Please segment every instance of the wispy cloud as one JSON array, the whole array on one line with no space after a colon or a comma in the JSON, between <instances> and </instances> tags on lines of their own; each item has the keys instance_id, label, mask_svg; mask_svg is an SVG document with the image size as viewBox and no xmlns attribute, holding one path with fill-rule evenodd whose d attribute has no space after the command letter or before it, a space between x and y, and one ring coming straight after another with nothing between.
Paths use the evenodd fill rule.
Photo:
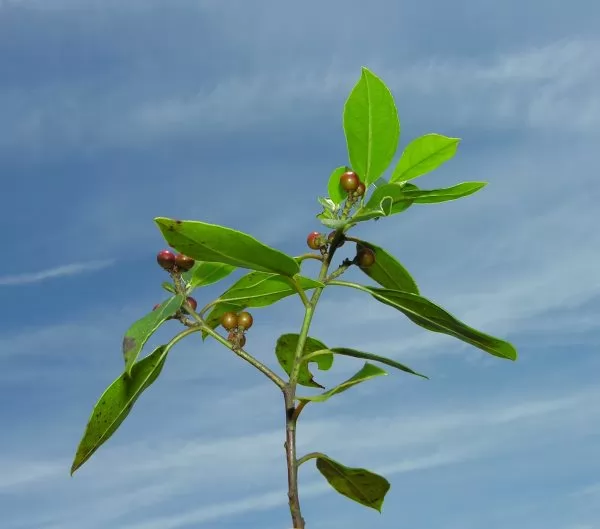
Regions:
<instances>
[{"instance_id":1,"label":"wispy cloud","mask_svg":"<svg viewBox=\"0 0 600 529\"><path fill-rule=\"evenodd\" d=\"M4 276L0 276L0 286L16 286L43 282L47 280L63 277L67 277L97 271L114 265L115 260L100 260L80 263L74 263L44 270L37 272Z\"/></svg>"}]
</instances>

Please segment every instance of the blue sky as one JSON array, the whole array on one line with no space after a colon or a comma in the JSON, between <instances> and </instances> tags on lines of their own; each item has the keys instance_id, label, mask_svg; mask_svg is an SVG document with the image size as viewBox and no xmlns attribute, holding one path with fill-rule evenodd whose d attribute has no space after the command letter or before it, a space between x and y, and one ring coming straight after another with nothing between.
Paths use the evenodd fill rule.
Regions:
<instances>
[{"instance_id":1,"label":"blue sky","mask_svg":"<svg viewBox=\"0 0 600 529\"><path fill-rule=\"evenodd\" d=\"M428 131L463 138L454 160L416 182L423 188L446 187L462 181L485 180L490 184L474 196L445 204L413 207L403 214L359 227L355 234L389 249L411 270L423 294L474 327L512 341L521 353L518 363L498 360L448 337L427 332L358 292L332 289L324 294L311 335L327 343L389 355L432 377L427 381L395 372L305 410L299 426L299 452L321 451L349 466L362 466L383 473L393 484L380 515L332 492L311 463L300 468L301 499L308 528L600 529L600 233L598 227L600 115L600 47L598 2L440 0L307 1L5 0L0 3L0 159L3 249L0 265L0 516L2 529L160 529L257 527L287 529L281 397L275 387L217 343L190 339L175 348L160 379L143 395L120 430L70 479L69 466L94 402L122 369L121 339L128 326L165 297L154 255L165 246L151 219L161 216L204 220L240 229L292 255L304 253L306 233L318 228L316 195L325 193L329 171L347 161L341 122L342 106L363 65L382 77L394 93L402 122L401 145ZM298 331L302 309L295 298L255 311L247 349L275 368L273 346L280 333ZM318 380L329 385L346 379L361 363L341 361ZM173 323L153 337L149 346L161 344L178 329ZM195 296L203 305L227 287L224 283Z\"/></svg>"}]
</instances>

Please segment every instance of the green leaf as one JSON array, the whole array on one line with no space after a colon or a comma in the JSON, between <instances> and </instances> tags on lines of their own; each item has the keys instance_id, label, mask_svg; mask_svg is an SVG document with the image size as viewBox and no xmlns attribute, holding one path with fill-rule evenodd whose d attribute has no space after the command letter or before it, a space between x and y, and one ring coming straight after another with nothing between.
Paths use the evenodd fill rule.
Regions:
<instances>
[{"instance_id":1,"label":"green leaf","mask_svg":"<svg viewBox=\"0 0 600 529\"><path fill-rule=\"evenodd\" d=\"M290 376L298 342L299 334L282 334L277 341L275 351L279 363L285 372ZM333 353L325 353L315 357L307 362L302 362L297 380L298 384L309 387L317 387L323 389L325 388L316 382L308 368L308 363L316 363L319 370L324 371L329 370L333 363ZM307 337L303 353L305 355L318 351L328 349L323 343L316 339Z\"/></svg>"},{"instance_id":2,"label":"green leaf","mask_svg":"<svg viewBox=\"0 0 600 529\"><path fill-rule=\"evenodd\" d=\"M383 477L363 468L355 468L347 467L332 459L323 455L319 455L316 459L316 466L319 471L333 488L340 494L356 502L381 512L385 496L390 488L390 483Z\"/></svg>"},{"instance_id":3,"label":"green leaf","mask_svg":"<svg viewBox=\"0 0 600 529\"><path fill-rule=\"evenodd\" d=\"M316 216L318 217L321 223L327 227L335 230L340 229L344 229L348 226L352 224L354 219L333 219L323 216L321 214Z\"/></svg>"},{"instance_id":4,"label":"green leaf","mask_svg":"<svg viewBox=\"0 0 600 529\"><path fill-rule=\"evenodd\" d=\"M168 282L163 282L161 285L163 289L173 294L177 294L177 293L173 284Z\"/></svg>"},{"instance_id":5,"label":"green leaf","mask_svg":"<svg viewBox=\"0 0 600 529\"><path fill-rule=\"evenodd\" d=\"M149 355L133 365L130 378L124 373L111 384L102 395L95 405L78 448L71 469L71 475L87 461L96 451L99 447L109 439L128 415L139 396L154 382L161 372L169 350L168 345L161 345Z\"/></svg>"},{"instance_id":6,"label":"green leaf","mask_svg":"<svg viewBox=\"0 0 600 529\"><path fill-rule=\"evenodd\" d=\"M219 296L219 300L225 301L248 307L263 307L271 305L284 298L298 293L285 277L278 274L274 274L262 272L251 272L241 278L226 291ZM326 287L323 283L297 274L293 279L304 290L320 287Z\"/></svg>"},{"instance_id":7,"label":"green leaf","mask_svg":"<svg viewBox=\"0 0 600 529\"><path fill-rule=\"evenodd\" d=\"M427 299L415 294L388 289L375 288L348 282L338 281L332 281L328 284L355 288L369 293L377 300L398 310L416 324L428 330L449 335L459 339L495 356L516 361L518 355L516 350L512 344L474 329L460 321L447 311Z\"/></svg>"},{"instance_id":8,"label":"green leaf","mask_svg":"<svg viewBox=\"0 0 600 529\"><path fill-rule=\"evenodd\" d=\"M357 253L361 246L369 248L375 253L376 259L374 264L367 268L359 268L364 273L376 282L385 288L404 291L415 294L419 294L418 286L410 274L400 262L382 248L366 241L361 241L357 246Z\"/></svg>"},{"instance_id":9,"label":"green leaf","mask_svg":"<svg viewBox=\"0 0 600 529\"><path fill-rule=\"evenodd\" d=\"M278 273L291 277L300 271L299 265L291 256L265 245L249 235L230 228L198 221L179 221L162 217L158 217L154 219L168 244L180 252L198 261L214 262L227 264L237 267L260 271Z\"/></svg>"},{"instance_id":10,"label":"green leaf","mask_svg":"<svg viewBox=\"0 0 600 529\"><path fill-rule=\"evenodd\" d=\"M382 207L370 208L364 206L359 209L356 212L352 217L351 221L354 223L362 222L386 216L386 211Z\"/></svg>"},{"instance_id":11,"label":"green leaf","mask_svg":"<svg viewBox=\"0 0 600 529\"><path fill-rule=\"evenodd\" d=\"M335 395L345 391L350 388L369 379L379 376L387 375L387 372L377 366L366 362L360 371L359 371L349 379L343 382L337 386L321 394L312 396L306 396L296 397L301 401L306 401L323 402ZM316 355L315 359L317 362L320 357Z\"/></svg>"},{"instance_id":12,"label":"green leaf","mask_svg":"<svg viewBox=\"0 0 600 529\"><path fill-rule=\"evenodd\" d=\"M332 219L337 217L337 213L340 207L334 203L331 199L323 197L317 197L318 202L320 203L323 208L323 212L320 214L325 218L332 218Z\"/></svg>"},{"instance_id":13,"label":"green leaf","mask_svg":"<svg viewBox=\"0 0 600 529\"><path fill-rule=\"evenodd\" d=\"M181 307L184 301L184 296L178 294L160 304L158 308L134 323L127 331L123 339L122 347L125 363L125 373L129 376L131 373L132 367L137 359L144 345L150 337L165 321L176 313Z\"/></svg>"},{"instance_id":14,"label":"green leaf","mask_svg":"<svg viewBox=\"0 0 600 529\"><path fill-rule=\"evenodd\" d=\"M403 187L397 184L383 184L383 185L375 189L364 208L370 209L379 208L382 201L389 196L392 202L391 214L396 214L402 212L412 205L413 200L408 198L405 193Z\"/></svg>"},{"instance_id":15,"label":"green leaf","mask_svg":"<svg viewBox=\"0 0 600 529\"><path fill-rule=\"evenodd\" d=\"M403 152L399 161L394 170L390 180L391 183L399 181L407 181L415 178L432 171L450 159L455 155L460 139L448 137L438 134L431 133L417 138L408 144Z\"/></svg>"},{"instance_id":16,"label":"green leaf","mask_svg":"<svg viewBox=\"0 0 600 529\"><path fill-rule=\"evenodd\" d=\"M411 199L416 203L424 204L427 203L436 203L454 200L473 194L487 185L487 182L464 182L448 188L430 190L412 189L408 189L404 191L405 196Z\"/></svg>"},{"instance_id":17,"label":"green leaf","mask_svg":"<svg viewBox=\"0 0 600 529\"><path fill-rule=\"evenodd\" d=\"M329 197L337 206L347 198L347 194L342 188L340 184L340 178L343 173L351 170L346 166L341 166L335 169L334 169L329 178L328 185L328 191Z\"/></svg>"},{"instance_id":18,"label":"green leaf","mask_svg":"<svg viewBox=\"0 0 600 529\"><path fill-rule=\"evenodd\" d=\"M400 131L399 118L393 97L390 91L383 81L363 66L361 77L351 92L344 106L343 119L343 125L346 138L351 168L356 172L367 187L378 179L385 171L391 162L397 149Z\"/></svg>"},{"instance_id":19,"label":"green leaf","mask_svg":"<svg viewBox=\"0 0 600 529\"><path fill-rule=\"evenodd\" d=\"M337 354L379 362L395 368L405 372L411 374L427 379L430 378L413 370L403 364L391 359L370 353L363 352L348 348L342 348L331 348L330 351Z\"/></svg>"},{"instance_id":20,"label":"green leaf","mask_svg":"<svg viewBox=\"0 0 600 529\"><path fill-rule=\"evenodd\" d=\"M237 267L227 264L221 263L196 261L196 262L192 269L182 275L183 279L188 283L190 292L193 288L203 287L218 282L231 274Z\"/></svg>"}]
</instances>

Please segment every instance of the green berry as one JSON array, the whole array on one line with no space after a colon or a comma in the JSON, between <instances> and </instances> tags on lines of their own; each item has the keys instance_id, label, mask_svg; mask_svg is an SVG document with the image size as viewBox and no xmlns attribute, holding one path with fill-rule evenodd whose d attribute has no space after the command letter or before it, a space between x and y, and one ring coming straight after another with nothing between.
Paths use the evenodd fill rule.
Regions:
<instances>
[{"instance_id":1,"label":"green berry","mask_svg":"<svg viewBox=\"0 0 600 529\"><path fill-rule=\"evenodd\" d=\"M167 250L163 250L157 254L157 262L163 269L168 270L172 270L175 265L175 255L171 251Z\"/></svg>"},{"instance_id":2,"label":"green berry","mask_svg":"<svg viewBox=\"0 0 600 529\"><path fill-rule=\"evenodd\" d=\"M340 184L342 188L346 191L350 193L356 191L359 186L360 182L358 175L354 171L349 171L342 174L340 178Z\"/></svg>"},{"instance_id":3,"label":"green berry","mask_svg":"<svg viewBox=\"0 0 600 529\"><path fill-rule=\"evenodd\" d=\"M238 326L238 317L235 313L231 312L225 312L221 317L221 324L226 330L231 331Z\"/></svg>"},{"instance_id":4,"label":"green berry","mask_svg":"<svg viewBox=\"0 0 600 529\"><path fill-rule=\"evenodd\" d=\"M320 249L322 246L322 236L319 232L315 231L310 233L307 237L307 244L311 249L316 250Z\"/></svg>"},{"instance_id":5,"label":"green berry","mask_svg":"<svg viewBox=\"0 0 600 529\"><path fill-rule=\"evenodd\" d=\"M376 259L375 254L370 248L363 247L358 250L355 260L359 267L364 268L368 268L374 264Z\"/></svg>"},{"instance_id":6,"label":"green berry","mask_svg":"<svg viewBox=\"0 0 600 529\"><path fill-rule=\"evenodd\" d=\"M182 254L175 255L175 264L179 270L186 271L190 270L194 266L195 262L194 259L191 258Z\"/></svg>"},{"instance_id":7,"label":"green berry","mask_svg":"<svg viewBox=\"0 0 600 529\"><path fill-rule=\"evenodd\" d=\"M252 325L253 323L253 319L252 315L248 312L243 311L245 312L242 312L237 315L238 321L238 327L240 327L244 330L248 330Z\"/></svg>"}]
</instances>

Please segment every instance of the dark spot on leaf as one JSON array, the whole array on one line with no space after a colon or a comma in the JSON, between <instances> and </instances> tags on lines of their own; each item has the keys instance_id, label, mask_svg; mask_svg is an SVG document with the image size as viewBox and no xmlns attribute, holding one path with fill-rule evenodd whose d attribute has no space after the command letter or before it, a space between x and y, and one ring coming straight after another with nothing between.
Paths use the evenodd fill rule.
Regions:
<instances>
[{"instance_id":1,"label":"dark spot on leaf","mask_svg":"<svg viewBox=\"0 0 600 529\"><path fill-rule=\"evenodd\" d=\"M123 340L123 353L126 354L136 347L136 341L134 338L127 336L125 336Z\"/></svg>"},{"instance_id":2,"label":"dark spot on leaf","mask_svg":"<svg viewBox=\"0 0 600 529\"><path fill-rule=\"evenodd\" d=\"M182 224L182 221L180 220L175 220L175 223L178 225Z\"/></svg>"}]
</instances>

